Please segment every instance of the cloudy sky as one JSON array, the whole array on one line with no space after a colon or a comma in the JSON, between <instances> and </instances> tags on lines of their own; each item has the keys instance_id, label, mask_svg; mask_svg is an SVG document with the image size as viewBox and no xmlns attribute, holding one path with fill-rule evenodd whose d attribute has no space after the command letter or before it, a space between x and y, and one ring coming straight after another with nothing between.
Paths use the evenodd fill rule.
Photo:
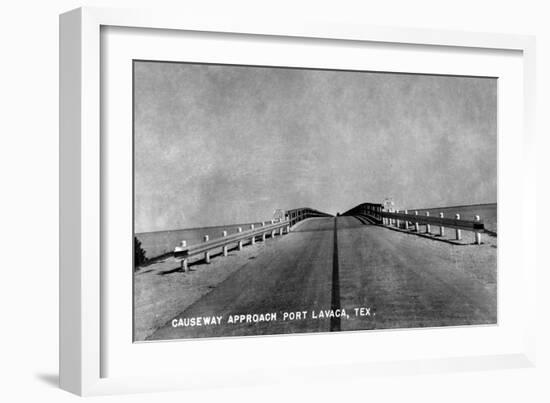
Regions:
<instances>
[{"instance_id":1,"label":"cloudy sky","mask_svg":"<svg viewBox=\"0 0 550 403\"><path fill-rule=\"evenodd\" d=\"M382 202L385 197L393 197L398 208L418 208L497 201L497 79L359 72L148 62L134 62L135 120L134 124L135 206L135 231L142 232L268 220L274 210L307 206L331 213L342 212L362 202Z\"/></svg>"}]
</instances>

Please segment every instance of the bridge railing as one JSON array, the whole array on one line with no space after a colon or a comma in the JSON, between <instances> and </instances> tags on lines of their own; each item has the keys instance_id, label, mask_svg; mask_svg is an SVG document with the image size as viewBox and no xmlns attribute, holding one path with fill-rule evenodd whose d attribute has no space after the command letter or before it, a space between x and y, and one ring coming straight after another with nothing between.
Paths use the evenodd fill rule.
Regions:
<instances>
[{"instance_id":1,"label":"bridge railing","mask_svg":"<svg viewBox=\"0 0 550 403\"><path fill-rule=\"evenodd\" d=\"M475 233L475 244L481 244L481 234L484 230L484 224L480 216L476 215L473 220L462 220L460 214L455 214L455 218L444 217L444 213L440 211L439 216L430 216L430 212L426 212L425 215L419 215L417 210L414 214L409 214L407 210L403 213L398 211L394 212L382 212L383 224L400 228L409 229L409 224L414 225L414 231L420 233L420 225L425 225L425 234L431 234L431 225L439 227L439 236L445 236L445 228L454 229L456 240L462 240L461 230L471 231Z\"/></svg>"},{"instance_id":2,"label":"bridge railing","mask_svg":"<svg viewBox=\"0 0 550 403\"><path fill-rule=\"evenodd\" d=\"M371 221L378 224L382 224L383 220L381 214L383 211L383 205L379 204L371 203L363 203L341 214L347 216L351 215L356 216L362 216L366 217Z\"/></svg>"},{"instance_id":3,"label":"bridge railing","mask_svg":"<svg viewBox=\"0 0 550 403\"><path fill-rule=\"evenodd\" d=\"M381 212L381 217L392 220L398 224L412 223L416 223L426 225L433 225L437 226L457 229L461 229L469 231L484 231L484 224L481 218L470 220L464 220L460 218L460 214L456 214L454 218L444 217L442 212L439 216L422 215L394 212ZM385 223L389 226L389 221Z\"/></svg>"},{"instance_id":4,"label":"bridge railing","mask_svg":"<svg viewBox=\"0 0 550 403\"><path fill-rule=\"evenodd\" d=\"M290 210L287 210L285 217L289 221L291 226L303 220L308 218L321 217L331 217L332 215L322 212L308 207L299 208Z\"/></svg>"},{"instance_id":5,"label":"bridge railing","mask_svg":"<svg viewBox=\"0 0 550 403\"><path fill-rule=\"evenodd\" d=\"M250 244L255 244L256 238L261 237L264 242L268 234L273 238L278 233L282 235L289 232L290 228L290 224L289 220L272 220L269 222L263 222L261 226L256 227L252 223L249 229L243 231L242 227L238 227L238 232L230 235L226 231L222 231L220 238L210 240L208 235L204 235L204 242L199 244L188 246L185 240L181 240L181 245L175 248L173 254L177 258L181 258L181 267L183 271L188 272L188 259L194 256L204 254L205 263L210 263L211 255L212 250L221 249L224 257L228 255L228 247L233 244L237 245L238 249L242 250L245 241L250 241Z\"/></svg>"},{"instance_id":6,"label":"bridge railing","mask_svg":"<svg viewBox=\"0 0 550 403\"><path fill-rule=\"evenodd\" d=\"M404 212L394 211L384 211L382 205L370 203L363 203L342 214L345 215L353 215L365 217L371 221L378 224L395 227L420 233L420 225L426 226L424 233L436 235L432 233L432 226L439 227L439 237L445 236L445 228L449 228L454 230L456 240L462 240L462 230L475 232L475 244L481 244L481 234L485 229L483 221L480 216L476 215L472 220L462 220L460 214L455 214L454 218L448 217L444 217L444 213L440 212L437 216L431 216L429 211L423 215L419 215L417 210L411 215L406 209Z\"/></svg>"}]
</instances>

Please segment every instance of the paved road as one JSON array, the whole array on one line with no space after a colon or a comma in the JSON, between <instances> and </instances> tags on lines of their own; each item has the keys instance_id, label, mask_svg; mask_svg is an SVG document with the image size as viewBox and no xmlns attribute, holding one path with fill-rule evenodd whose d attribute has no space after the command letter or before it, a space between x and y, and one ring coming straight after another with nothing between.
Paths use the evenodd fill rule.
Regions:
<instances>
[{"instance_id":1,"label":"paved road","mask_svg":"<svg viewBox=\"0 0 550 403\"><path fill-rule=\"evenodd\" d=\"M174 319L213 316L223 317L221 325L173 327L172 320L154 333L149 339L161 339L313 332L383 328L496 323L496 287L475 277L461 266L463 259L458 259L453 246L400 233L372 225L365 225L353 217L309 219L296 226L294 231L268 246L255 259L251 260L214 289ZM277 321L225 323L230 315L248 314L277 314ZM345 308L347 316L341 318L321 319L320 311ZM307 311L306 319L282 320L285 312L300 312ZM362 316L355 316L359 307L364 307ZM317 318L311 317L315 311Z\"/></svg>"},{"instance_id":2,"label":"paved road","mask_svg":"<svg viewBox=\"0 0 550 403\"><path fill-rule=\"evenodd\" d=\"M394 231L372 225L367 227L352 223L350 217L345 225L339 226L338 240L340 283L340 300L342 306L371 306L371 317L354 317L342 322L342 330L477 324L496 323L496 250L488 246L455 246ZM465 249L475 256L476 250L483 254L489 253L494 259L474 261L462 253ZM467 267L478 264L488 273L474 277L475 271Z\"/></svg>"}]
</instances>

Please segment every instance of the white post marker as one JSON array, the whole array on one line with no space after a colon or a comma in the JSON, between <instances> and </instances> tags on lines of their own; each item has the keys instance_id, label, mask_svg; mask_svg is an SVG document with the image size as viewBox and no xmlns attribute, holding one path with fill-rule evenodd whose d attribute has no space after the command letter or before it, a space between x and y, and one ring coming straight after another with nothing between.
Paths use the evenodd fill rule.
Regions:
<instances>
[{"instance_id":1,"label":"white post marker","mask_svg":"<svg viewBox=\"0 0 550 403\"><path fill-rule=\"evenodd\" d=\"M419 223L417 222L415 222L415 230L418 234L419 232ZM418 211L415 211L415 215L417 216L418 215Z\"/></svg>"},{"instance_id":2,"label":"white post marker","mask_svg":"<svg viewBox=\"0 0 550 403\"><path fill-rule=\"evenodd\" d=\"M181 262L181 269L185 272L189 271L188 270L188 261L187 259L183 259ZM187 245L186 240L181 240L180 246L182 247L180 248L186 248Z\"/></svg>"},{"instance_id":3,"label":"white post marker","mask_svg":"<svg viewBox=\"0 0 550 403\"><path fill-rule=\"evenodd\" d=\"M265 242L266 240L266 232L263 232L262 235L262 241ZM262 222L262 227L265 227L266 225L266 223L264 222Z\"/></svg>"},{"instance_id":4,"label":"white post marker","mask_svg":"<svg viewBox=\"0 0 550 403\"><path fill-rule=\"evenodd\" d=\"M482 244L481 243L481 232L478 230L476 230L475 233L475 243L478 245ZM475 215L474 217L474 221L479 222L480 222L480 217L479 215Z\"/></svg>"},{"instance_id":5,"label":"white post marker","mask_svg":"<svg viewBox=\"0 0 550 403\"><path fill-rule=\"evenodd\" d=\"M243 248L243 244L242 240L239 240L238 243L238 249L240 252ZM242 228L240 227L238 227L238 232L240 233L242 232Z\"/></svg>"},{"instance_id":6,"label":"white post marker","mask_svg":"<svg viewBox=\"0 0 550 403\"><path fill-rule=\"evenodd\" d=\"M408 230L408 227L409 223L407 219L404 222L404 229L407 230ZM404 214L408 214L408 210L406 208L404 211Z\"/></svg>"},{"instance_id":7,"label":"white post marker","mask_svg":"<svg viewBox=\"0 0 550 403\"><path fill-rule=\"evenodd\" d=\"M426 225L426 233L429 234L430 232L430 225L428 222ZM430 216L430 212L428 210L425 215L427 216L425 217L429 217Z\"/></svg>"},{"instance_id":8,"label":"white post marker","mask_svg":"<svg viewBox=\"0 0 550 403\"><path fill-rule=\"evenodd\" d=\"M400 226L400 220L396 218L395 223L395 225L398 229ZM399 210L396 210L396 213L399 213Z\"/></svg>"},{"instance_id":9,"label":"white post marker","mask_svg":"<svg viewBox=\"0 0 550 403\"><path fill-rule=\"evenodd\" d=\"M223 256L228 256L228 246L226 245L224 245L222 251L223 249ZM224 230L222 233L222 237L227 237L227 231Z\"/></svg>"},{"instance_id":10,"label":"white post marker","mask_svg":"<svg viewBox=\"0 0 550 403\"><path fill-rule=\"evenodd\" d=\"M440 236L443 237L444 235L444 228L442 224L440 227ZM444 218L444 213L442 212L439 213L440 218Z\"/></svg>"},{"instance_id":11,"label":"white post marker","mask_svg":"<svg viewBox=\"0 0 550 403\"><path fill-rule=\"evenodd\" d=\"M205 253L205 261L207 264L210 263L210 253L211 252L207 251ZM204 235L204 242L208 242L209 241L209 237L208 235Z\"/></svg>"},{"instance_id":12,"label":"white post marker","mask_svg":"<svg viewBox=\"0 0 550 403\"><path fill-rule=\"evenodd\" d=\"M461 240L461 230L457 228L456 231L456 240ZM456 213L458 214L455 214L455 218L456 220L460 220L460 214Z\"/></svg>"},{"instance_id":13,"label":"white post marker","mask_svg":"<svg viewBox=\"0 0 550 403\"><path fill-rule=\"evenodd\" d=\"M254 234L251 238L251 244L254 245L255 243L255 236ZM251 230L254 230L255 226L254 228L254 224L251 224L250 227Z\"/></svg>"}]
</instances>

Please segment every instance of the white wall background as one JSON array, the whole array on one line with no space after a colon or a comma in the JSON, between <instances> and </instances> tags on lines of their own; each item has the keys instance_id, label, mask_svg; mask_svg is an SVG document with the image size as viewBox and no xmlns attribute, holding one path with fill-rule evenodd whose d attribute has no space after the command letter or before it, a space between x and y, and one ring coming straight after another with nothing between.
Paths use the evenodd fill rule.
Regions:
<instances>
[{"instance_id":1,"label":"white wall background","mask_svg":"<svg viewBox=\"0 0 550 403\"><path fill-rule=\"evenodd\" d=\"M57 389L58 323L58 178L58 14L81 5L93 5L115 7L160 7L177 5L186 12L224 15L231 19L231 13L244 13L249 16L268 13L276 20L289 15L314 15L329 20L362 22L366 24L459 29L482 31L533 34L537 36L538 92L537 96L539 185L548 183L548 157L550 126L546 118L549 110L550 38L549 12L544 1L482 1L478 0L444 1L417 0L413 1L273 1L269 2L205 0L201 2L156 0L71 1L12 0L2 3L0 30L0 112L0 173L1 177L0 286L0 385L1 401L61 402L77 400L74 396ZM456 402L473 401L549 401L550 357L548 316L545 309L550 306L547 289L549 265L543 252L549 239L544 227L538 225L539 265L546 267L539 279L539 363L536 369L493 371L489 372L358 379L336 384L309 384L302 387L269 387L192 392L94 398L101 401L260 401L301 400L324 401L356 399L367 400ZM538 202L540 212L545 211L549 200L548 185L539 187Z\"/></svg>"}]
</instances>

